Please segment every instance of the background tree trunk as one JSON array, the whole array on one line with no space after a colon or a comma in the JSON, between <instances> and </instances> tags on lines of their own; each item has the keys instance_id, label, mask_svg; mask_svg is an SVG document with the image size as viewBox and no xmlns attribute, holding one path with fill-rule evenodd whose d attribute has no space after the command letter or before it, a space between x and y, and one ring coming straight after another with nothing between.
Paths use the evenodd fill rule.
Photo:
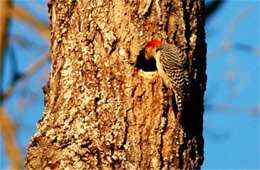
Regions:
<instances>
[{"instance_id":1,"label":"background tree trunk","mask_svg":"<svg viewBox=\"0 0 260 170\"><path fill-rule=\"evenodd\" d=\"M50 0L49 5L52 60L52 69L49 81L43 89L45 94L45 109L43 117L38 124L38 131L31 140L26 158L26 169L61 168L67 167L73 169L91 168L100 169L113 169L124 168L128 169L193 168L200 168L203 161L203 141L202 130L203 100L206 78L205 72L206 62L206 48L204 30L204 1L158 0L126 1L120 0L100 0L94 1L72 0L68 1L58 0ZM145 43L153 38L157 38L175 44L188 55L190 70L192 77L191 102L193 107L186 107L182 113L174 113L172 98L172 93L164 87L160 77L148 79L137 73L141 70L150 71L154 70L154 63L143 60L143 50Z\"/></svg>"}]
</instances>

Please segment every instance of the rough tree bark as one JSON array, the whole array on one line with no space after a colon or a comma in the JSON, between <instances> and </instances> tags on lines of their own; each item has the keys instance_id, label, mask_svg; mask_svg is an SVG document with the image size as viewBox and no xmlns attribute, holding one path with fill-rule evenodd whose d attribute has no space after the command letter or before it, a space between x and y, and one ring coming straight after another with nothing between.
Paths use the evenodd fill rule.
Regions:
<instances>
[{"instance_id":1,"label":"rough tree bark","mask_svg":"<svg viewBox=\"0 0 260 170\"><path fill-rule=\"evenodd\" d=\"M206 49L204 27L204 2L191 0L139 0L135 1L121 0L71 0L67 1L59 0L51 0L48 4L49 9L51 38L52 68L49 81L43 89L45 94L45 109L43 117L38 124L38 131L32 138L29 145L25 165L27 169L61 168L82 169L117 169L121 168L132 169L149 169L200 168L203 161L203 138L202 134L203 98L206 80L205 70L206 64ZM173 43L183 50L189 59L189 67L192 78L191 101L192 107L186 107L182 113L174 113L174 101L172 101L172 93L164 86L159 76L149 79L139 75L140 70L147 71L155 70L154 61L144 61L143 50L145 43L153 38L157 38L169 43Z\"/></svg>"}]
</instances>

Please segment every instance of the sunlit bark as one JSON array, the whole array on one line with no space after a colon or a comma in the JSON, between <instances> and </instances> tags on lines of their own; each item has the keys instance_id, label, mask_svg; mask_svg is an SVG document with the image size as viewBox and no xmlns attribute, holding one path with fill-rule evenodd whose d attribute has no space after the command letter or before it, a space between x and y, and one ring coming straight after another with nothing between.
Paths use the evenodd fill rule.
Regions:
<instances>
[{"instance_id":1,"label":"sunlit bark","mask_svg":"<svg viewBox=\"0 0 260 170\"><path fill-rule=\"evenodd\" d=\"M124 168L128 169L193 168L199 168L203 161L203 144L202 129L203 99L206 77L205 73L206 61L205 56L206 50L204 30L204 1L161 0L127 1L114 0L96 1L73 1L51 0L49 4L52 62L52 70L48 84L43 88L45 93L45 109L43 117L38 124L38 131L31 140L26 159L26 168L31 169L55 168L88 169L92 168L99 169L115 169ZM154 63L143 60L143 50L145 43L153 38L157 38L175 44L186 53L189 58L189 66L192 77L191 104L180 113L174 113L174 103L171 92L165 88L159 76L151 79L141 76L140 71L154 70Z\"/></svg>"}]
</instances>

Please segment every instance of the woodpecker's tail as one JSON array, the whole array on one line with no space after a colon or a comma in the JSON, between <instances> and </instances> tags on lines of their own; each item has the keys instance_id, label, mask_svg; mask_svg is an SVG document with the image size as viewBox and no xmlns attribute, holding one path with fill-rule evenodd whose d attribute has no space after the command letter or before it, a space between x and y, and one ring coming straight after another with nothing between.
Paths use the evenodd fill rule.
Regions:
<instances>
[{"instance_id":1,"label":"woodpecker's tail","mask_svg":"<svg viewBox=\"0 0 260 170\"><path fill-rule=\"evenodd\" d=\"M177 109L178 111L182 111L183 104L183 100L182 96L181 96L176 93L175 96L176 103Z\"/></svg>"}]
</instances>

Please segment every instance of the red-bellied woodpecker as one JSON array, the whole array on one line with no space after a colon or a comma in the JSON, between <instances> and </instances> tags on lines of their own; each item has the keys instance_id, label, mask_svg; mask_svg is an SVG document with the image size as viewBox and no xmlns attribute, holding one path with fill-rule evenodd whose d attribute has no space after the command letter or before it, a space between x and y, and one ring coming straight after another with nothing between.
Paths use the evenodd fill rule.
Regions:
<instances>
[{"instance_id":1,"label":"red-bellied woodpecker","mask_svg":"<svg viewBox=\"0 0 260 170\"><path fill-rule=\"evenodd\" d=\"M183 101L189 101L190 99L190 78L188 70L188 63L186 55L177 47L173 45L154 39L154 40L148 42L145 47L145 59L149 59L153 57L156 61L156 65L158 72L159 76L163 79L164 84L169 88L172 89L175 95L176 104L178 108L178 111L182 110L183 106Z\"/></svg>"}]
</instances>

